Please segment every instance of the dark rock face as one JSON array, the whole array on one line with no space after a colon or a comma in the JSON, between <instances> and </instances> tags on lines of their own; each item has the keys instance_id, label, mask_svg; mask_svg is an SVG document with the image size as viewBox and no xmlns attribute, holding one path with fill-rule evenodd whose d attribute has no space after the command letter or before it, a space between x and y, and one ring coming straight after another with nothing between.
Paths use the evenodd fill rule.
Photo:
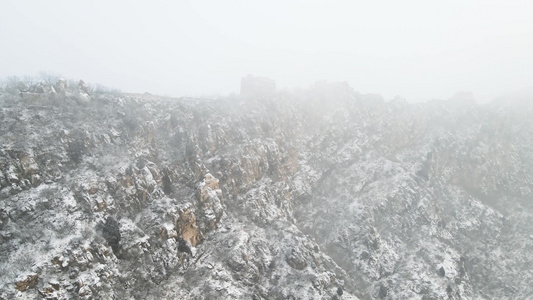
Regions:
<instances>
[{"instance_id":1,"label":"dark rock face","mask_svg":"<svg viewBox=\"0 0 533 300\"><path fill-rule=\"evenodd\" d=\"M67 153L72 161L77 164L78 163L80 163L86 150L85 147L84 141L81 139L77 139L73 141L68 145Z\"/></svg>"},{"instance_id":2,"label":"dark rock face","mask_svg":"<svg viewBox=\"0 0 533 300\"><path fill-rule=\"evenodd\" d=\"M114 299L251 299L476 299L527 299L532 292L533 273L523 268L533 263L532 215L533 126L531 101L517 99L479 106L470 101L447 101L412 104L359 94L344 84L320 83L305 91L255 99L219 99L215 101L188 99L168 99L151 95L128 95L81 92L79 86L58 85L59 96L51 85L14 87L16 92L0 92L0 270L7 270L0 278L0 297L6 299ZM32 98L19 96L19 92L32 93Z\"/></svg>"},{"instance_id":3,"label":"dark rock face","mask_svg":"<svg viewBox=\"0 0 533 300\"><path fill-rule=\"evenodd\" d=\"M337 294L338 296L342 296L343 294L343 288L342 287L338 287L337 290Z\"/></svg>"},{"instance_id":4,"label":"dark rock face","mask_svg":"<svg viewBox=\"0 0 533 300\"><path fill-rule=\"evenodd\" d=\"M189 254L191 256L193 255L190 247L188 243L184 239L180 238L178 240L178 252L181 252Z\"/></svg>"},{"instance_id":5,"label":"dark rock face","mask_svg":"<svg viewBox=\"0 0 533 300\"><path fill-rule=\"evenodd\" d=\"M447 294L448 294L450 297L453 291L453 289L449 284L446 289Z\"/></svg>"},{"instance_id":6,"label":"dark rock face","mask_svg":"<svg viewBox=\"0 0 533 300\"><path fill-rule=\"evenodd\" d=\"M386 298L388 294L388 288L382 285L379 287L378 298L383 299L385 299Z\"/></svg>"},{"instance_id":7,"label":"dark rock face","mask_svg":"<svg viewBox=\"0 0 533 300\"><path fill-rule=\"evenodd\" d=\"M4 229L3 228L7 223L9 219L9 217L7 211L3 209L0 209L0 230Z\"/></svg>"},{"instance_id":8,"label":"dark rock face","mask_svg":"<svg viewBox=\"0 0 533 300\"><path fill-rule=\"evenodd\" d=\"M117 254L120 248L120 242L121 238L120 227L119 223L113 218L112 217L108 217L103 227L103 235L108 244L111 246L114 253Z\"/></svg>"},{"instance_id":9,"label":"dark rock face","mask_svg":"<svg viewBox=\"0 0 533 300\"><path fill-rule=\"evenodd\" d=\"M163 190L166 195L170 195L172 192L172 188L171 183L172 185L170 178L168 174L165 174L162 179L163 189Z\"/></svg>"}]
</instances>

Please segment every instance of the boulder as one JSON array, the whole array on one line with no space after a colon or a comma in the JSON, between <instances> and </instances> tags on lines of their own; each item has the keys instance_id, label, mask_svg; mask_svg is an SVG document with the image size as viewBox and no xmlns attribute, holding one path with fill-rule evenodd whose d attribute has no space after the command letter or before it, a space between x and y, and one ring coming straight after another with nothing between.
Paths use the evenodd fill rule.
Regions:
<instances>
[{"instance_id":1,"label":"boulder","mask_svg":"<svg viewBox=\"0 0 533 300\"><path fill-rule=\"evenodd\" d=\"M438 271L438 273L440 277L444 277L446 273L444 268L441 266Z\"/></svg>"},{"instance_id":2,"label":"boulder","mask_svg":"<svg viewBox=\"0 0 533 300\"><path fill-rule=\"evenodd\" d=\"M16 282L15 283L15 288L20 291L24 291L28 289L28 288L32 288L36 286L38 279L38 274L34 273L25 275L18 277Z\"/></svg>"},{"instance_id":3,"label":"boulder","mask_svg":"<svg viewBox=\"0 0 533 300\"><path fill-rule=\"evenodd\" d=\"M294 269L298 270L302 270L307 267L307 263L304 256L303 255L300 251L300 250L296 248L292 248L290 252L286 255L286 261L289 265L291 267Z\"/></svg>"}]
</instances>

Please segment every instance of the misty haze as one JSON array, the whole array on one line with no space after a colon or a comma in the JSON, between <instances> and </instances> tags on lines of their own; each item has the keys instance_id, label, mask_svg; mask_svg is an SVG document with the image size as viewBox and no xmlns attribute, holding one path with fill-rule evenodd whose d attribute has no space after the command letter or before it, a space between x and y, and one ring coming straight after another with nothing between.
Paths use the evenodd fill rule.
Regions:
<instances>
[{"instance_id":1,"label":"misty haze","mask_svg":"<svg viewBox=\"0 0 533 300\"><path fill-rule=\"evenodd\" d=\"M533 3L526 1L402 1L388 1L360 4L347 1L190 1L137 3L93 1L87 3L56 1L3 1L0 18L0 299L507 299L533 299L533 41Z\"/></svg>"}]
</instances>

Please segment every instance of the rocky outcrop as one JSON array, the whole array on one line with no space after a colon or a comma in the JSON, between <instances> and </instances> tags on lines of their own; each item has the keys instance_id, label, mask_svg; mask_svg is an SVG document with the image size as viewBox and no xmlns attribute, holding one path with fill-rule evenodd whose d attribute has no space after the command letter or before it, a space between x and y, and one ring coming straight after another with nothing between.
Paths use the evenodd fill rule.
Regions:
<instances>
[{"instance_id":1,"label":"rocky outcrop","mask_svg":"<svg viewBox=\"0 0 533 300\"><path fill-rule=\"evenodd\" d=\"M80 93L85 93L83 94L89 95L89 88L86 83L82 80L80 79L78 83L78 88Z\"/></svg>"},{"instance_id":2,"label":"rocky outcrop","mask_svg":"<svg viewBox=\"0 0 533 300\"><path fill-rule=\"evenodd\" d=\"M24 275L20 277L19 278L16 282L16 289L22 292L27 290L28 288L32 288L36 286L38 278L38 274L31 274L29 275Z\"/></svg>"},{"instance_id":3,"label":"rocky outcrop","mask_svg":"<svg viewBox=\"0 0 533 300\"><path fill-rule=\"evenodd\" d=\"M212 230L216 229L219 222L221 218L223 213L223 209L221 201L222 194L222 190L220 189L218 183L220 181L209 173L205 175L205 177L202 183L200 183L199 188L197 199L199 203L199 208L201 212L201 221L202 223L200 227L204 231Z\"/></svg>"},{"instance_id":4,"label":"rocky outcrop","mask_svg":"<svg viewBox=\"0 0 533 300\"><path fill-rule=\"evenodd\" d=\"M62 94L66 94L66 93L68 90L68 84L67 80L63 78L59 78L56 82L54 87L57 93Z\"/></svg>"},{"instance_id":5,"label":"rocky outcrop","mask_svg":"<svg viewBox=\"0 0 533 300\"><path fill-rule=\"evenodd\" d=\"M175 222L176 224L175 226L176 230L181 237L192 245L195 246L203 240L203 233L199 230L193 208L189 205L179 209L178 217Z\"/></svg>"}]
</instances>

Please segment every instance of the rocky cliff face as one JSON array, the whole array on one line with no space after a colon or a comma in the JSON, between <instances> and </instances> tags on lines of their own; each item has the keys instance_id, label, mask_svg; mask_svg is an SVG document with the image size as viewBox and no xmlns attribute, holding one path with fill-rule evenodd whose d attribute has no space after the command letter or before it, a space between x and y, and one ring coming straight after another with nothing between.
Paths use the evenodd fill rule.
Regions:
<instances>
[{"instance_id":1,"label":"rocky cliff face","mask_svg":"<svg viewBox=\"0 0 533 300\"><path fill-rule=\"evenodd\" d=\"M212 101L161 98L138 95L102 94L89 95L87 89L73 89L62 83L55 88L40 85L38 92L1 94L0 207L0 298L95 299L523 299L533 295L533 231L530 225L533 220L533 129L531 99L517 99L478 106L474 102L454 100L421 104L384 102L374 96L362 95L342 84L320 84L300 93L281 93L267 99L226 98Z\"/></svg>"}]
</instances>

